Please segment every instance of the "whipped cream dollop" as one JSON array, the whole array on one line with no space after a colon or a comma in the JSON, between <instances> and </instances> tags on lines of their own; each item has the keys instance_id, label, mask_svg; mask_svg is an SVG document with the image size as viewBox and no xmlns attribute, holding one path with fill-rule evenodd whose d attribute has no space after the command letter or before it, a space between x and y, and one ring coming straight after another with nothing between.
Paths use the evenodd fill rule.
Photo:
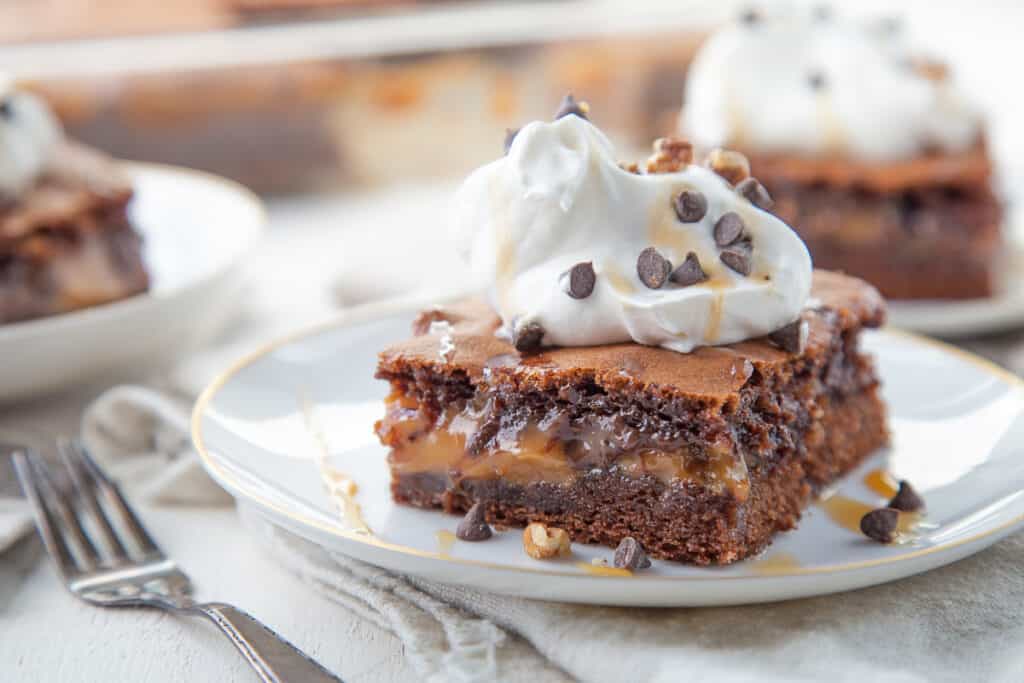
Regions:
<instances>
[{"instance_id":1,"label":"whipped cream dollop","mask_svg":"<svg viewBox=\"0 0 1024 683\"><path fill-rule=\"evenodd\" d=\"M489 299L515 341L532 341L544 346L588 346L631 341L686 352L698 346L731 343L771 333L797 320L810 292L812 267L806 246L786 224L752 204L716 172L696 164L682 164L678 171L642 174L621 168L609 140L587 120L571 114L551 123L533 121L517 133L506 156L474 171L456 194L453 219L457 237L476 277L488 287ZM684 192L686 201L677 209L678 199Z\"/></svg>"},{"instance_id":2,"label":"whipped cream dollop","mask_svg":"<svg viewBox=\"0 0 1024 683\"><path fill-rule=\"evenodd\" d=\"M0 83L0 197L14 198L25 192L47 169L63 133L60 125L53 113L42 99L30 93L17 90L8 82Z\"/></svg>"},{"instance_id":3,"label":"whipped cream dollop","mask_svg":"<svg viewBox=\"0 0 1024 683\"><path fill-rule=\"evenodd\" d=\"M890 161L911 158L927 150L962 151L976 142L979 134L979 117L966 101L943 64L921 60L908 45L898 23L883 20L865 21L844 20L828 10L777 6L772 9L750 10L738 21L716 32L701 46L689 70L679 130L700 147L730 146L749 151L843 156L868 161Z\"/></svg>"}]
</instances>

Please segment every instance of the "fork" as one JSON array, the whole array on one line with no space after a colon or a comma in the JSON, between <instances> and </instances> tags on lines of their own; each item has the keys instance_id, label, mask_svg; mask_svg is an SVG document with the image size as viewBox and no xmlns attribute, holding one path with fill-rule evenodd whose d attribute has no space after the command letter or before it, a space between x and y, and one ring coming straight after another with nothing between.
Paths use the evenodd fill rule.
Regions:
<instances>
[{"instance_id":1,"label":"fork","mask_svg":"<svg viewBox=\"0 0 1024 683\"><path fill-rule=\"evenodd\" d=\"M288 681L340 683L340 679L244 611L223 603L198 603L191 598L191 582L188 576L158 547L120 491L119 487L106 475L78 441L61 440L58 451L71 484L68 496L59 492L53 475L39 455L25 451L12 455L18 478L34 513L37 527L45 547L70 593L92 605L107 607L155 607L176 613L207 617L227 636L265 683L284 683Z\"/></svg>"}]
</instances>

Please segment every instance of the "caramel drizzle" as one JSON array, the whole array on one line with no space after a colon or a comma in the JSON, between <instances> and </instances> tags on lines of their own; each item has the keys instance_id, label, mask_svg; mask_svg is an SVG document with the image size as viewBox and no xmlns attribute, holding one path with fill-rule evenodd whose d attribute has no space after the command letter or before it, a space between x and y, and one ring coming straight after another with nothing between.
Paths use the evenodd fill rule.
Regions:
<instances>
[{"instance_id":1,"label":"caramel drizzle","mask_svg":"<svg viewBox=\"0 0 1024 683\"><path fill-rule=\"evenodd\" d=\"M441 530L436 532L435 536L437 541L439 554L446 557L448 557L457 537L451 531L445 530Z\"/></svg>"},{"instance_id":2,"label":"caramel drizzle","mask_svg":"<svg viewBox=\"0 0 1024 683\"><path fill-rule=\"evenodd\" d=\"M372 535L372 532L363 519L361 507L355 499L358 489L356 482L347 475L330 464L329 459L330 451L326 437L315 413L315 407L308 397L304 395L298 399L303 416L305 428L317 446L317 452L314 457L328 493L338 508L343 520L348 526L349 530L359 534Z\"/></svg>"}]
</instances>

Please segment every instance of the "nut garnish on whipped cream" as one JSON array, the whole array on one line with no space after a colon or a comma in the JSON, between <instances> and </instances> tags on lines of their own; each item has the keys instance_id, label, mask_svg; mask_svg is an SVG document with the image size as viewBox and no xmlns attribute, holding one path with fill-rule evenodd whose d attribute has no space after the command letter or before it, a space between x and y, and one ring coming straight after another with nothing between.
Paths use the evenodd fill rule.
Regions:
<instances>
[{"instance_id":1,"label":"nut garnish on whipped cream","mask_svg":"<svg viewBox=\"0 0 1024 683\"><path fill-rule=\"evenodd\" d=\"M735 146L748 151L840 156L869 161L888 161L911 158L929 150L964 151L978 140L979 118L966 102L947 72L917 58L896 23L883 21L859 22L817 9L785 6L746 12L739 20L708 38L697 54L688 73L680 130L699 147Z\"/></svg>"},{"instance_id":2,"label":"nut garnish on whipped cream","mask_svg":"<svg viewBox=\"0 0 1024 683\"><path fill-rule=\"evenodd\" d=\"M38 97L29 93L16 90L9 81L0 76L0 199L13 199L25 192L49 166L53 153L63 135L60 125L46 104Z\"/></svg>"},{"instance_id":3,"label":"nut garnish on whipped cream","mask_svg":"<svg viewBox=\"0 0 1024 683\"><path fill-rule=\"evenodd\" d=\"M768 335L798 319L810 292L812 265L803 241L784 223L746 198L757 193L741 192L711 168L690 162L689 147L679 141L657 141L650 169L670 168L668 172L639 173L639 167L620 168L610 141L591 123L578 115L566 115L552 122L532 122L518 131L505 156L473 172L455 196L453 219L460 245L517 348L524 352L544 346L588 346L632 341L687 353L698 346L726 344Z\"/></svg>"}]
</instances>

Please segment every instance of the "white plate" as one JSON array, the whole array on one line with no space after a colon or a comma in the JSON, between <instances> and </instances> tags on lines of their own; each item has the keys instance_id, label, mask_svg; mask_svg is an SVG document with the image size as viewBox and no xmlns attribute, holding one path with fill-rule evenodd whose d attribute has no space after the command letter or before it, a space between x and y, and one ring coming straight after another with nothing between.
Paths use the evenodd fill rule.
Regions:
<instances>
[{"instance_id":1,"label":"white plate","mask_svg":"<svg viewBox=\"0 0 1024 683\"><path fill-rule=\"evenodd\" d=\"M531 598L622 605L718 605L770 601L842 591L906 577L968 556L1010 533L1024 521L1024 383L982 360L954 349L899 332L870 333L865 342L878 359L891 412L895 444L843 480L830 501L850 499L875 507L884 500L864 483L864 476L879 467L913 482L923 493L929 508L923 525L907 543L887 546L874 543L832 521L837 502L813 505L797 530L780 535L763 556L722 568L699 568L656 560L652 569L630 577L593 575L585 566L594 558L611 558L609 548L575 545L573 559L546 563L525 556L519 530L506 531L483 543L446 542L437 532L454 531L458 517L391 504L384 450L376 441L372 425L381 414L386 385L372 378L378 350L407 335L411 314L396 314L394 305L365 308L342 321L275 344L232 367L200 396L193 417L193 438L210 474L249 510L322 546L385 568L430 579ZM359 486L355 499L371 534L357 532L358 518L338 512L343 499L328 493L327 482L342 486L345 474Z\"/></svg>"},{"instance_id":2,"label":"white plate","mask_svg":"<svg viewBox=\"0 0 1024 683\"><path fill-rule=\"evenodd\" d=\"M122 301L53 317L0 326L0 352L3 374L0 384L0 403L59 389L118 369L166 365L211 336L225 317L226 309L241 286L243 258L257 241L265 226L265 214L260 200L242 186L219 177L187 169L139 163L125 163L136 192L129 209L133 223L144 239L144 260L152 278L151 291Z\"/></svg>"},{"instance_id":3,"label":"white plate","mask_svg":"<svg viewBox=\"0 0 1024 683\"><path fill-rule=\"evenodd\" d=\"M995 296L985 299L955 300L948 301L932 300L909 301L889 301L889 319L892 325L926 334L952 339L976 336L1010 330L1024 325L1024 270L1018 268L1008 274L1002 290Z\"/></svg>"}]
</instances>

